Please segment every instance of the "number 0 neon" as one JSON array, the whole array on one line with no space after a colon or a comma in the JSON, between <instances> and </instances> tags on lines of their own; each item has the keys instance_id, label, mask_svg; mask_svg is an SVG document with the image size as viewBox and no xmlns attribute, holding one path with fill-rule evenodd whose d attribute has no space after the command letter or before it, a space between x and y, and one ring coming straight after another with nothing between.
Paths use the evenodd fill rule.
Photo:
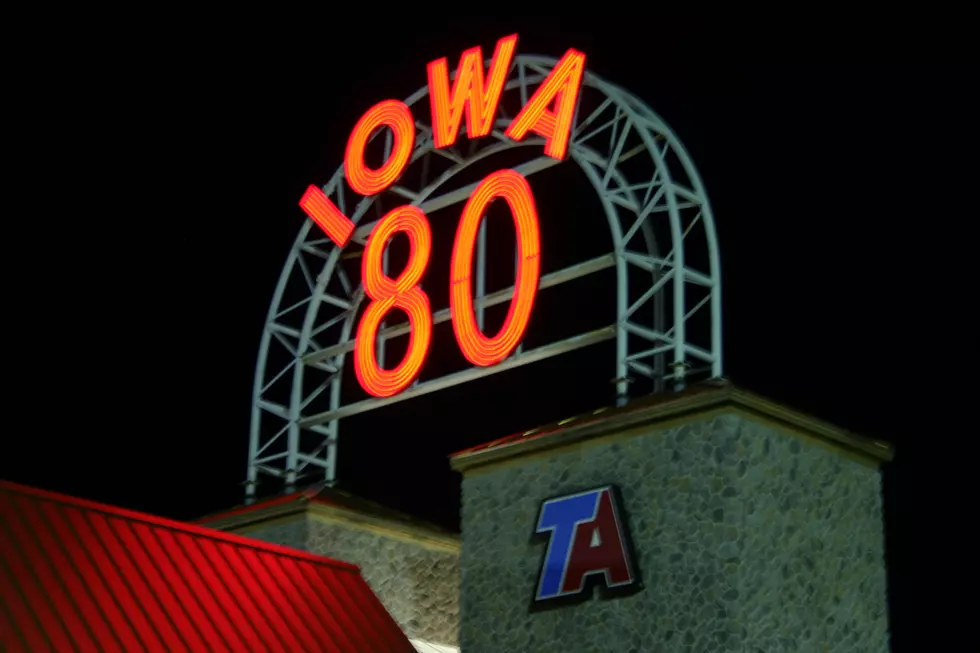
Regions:
<instances>
[{"instance_id":1,"label":"number 0 neon","mask_svg":"<svg viewBox=\"0 0 980 653\"><path fill-rule=\"evenodd\" d=\"M514 170L501 170L488 176L482 181L468 200L460 220L452 253L450 307L454 331L463 354L472 364L483 367L494 365L505 359L519 343L528 325L539 282L540 242L538 219L532 192L525 178ZM490 338L481 333L475 319L471 278L473 254L477 232L487 206L496 198L502 198L508 203L515 223L518 255L514 294L503 326L496 336Z\"/></svg>"}]
</instances>

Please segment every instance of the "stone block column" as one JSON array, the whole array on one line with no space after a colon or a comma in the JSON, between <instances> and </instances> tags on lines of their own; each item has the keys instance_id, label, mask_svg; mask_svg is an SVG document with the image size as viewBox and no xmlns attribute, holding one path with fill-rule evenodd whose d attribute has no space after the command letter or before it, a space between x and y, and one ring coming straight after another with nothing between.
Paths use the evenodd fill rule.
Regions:
<instances>
[{"instance_id":1,"label":"stone block column","mask_svg":"<svg viewBox=\"0 0 980 653\"><path fill-rule=\"evenodd\" d=\"M502 651L701 653L728 651L751 653L883 653L889 650L883 536L880 463L892 455L887 445L848 433L732 387L701 389L597 414L456 455L452 465L463 474L461 579L461 650L471 653ZM609 484L618 485L643 587L630 596L529 611L547 541L531 538L543 500Z\"/></svg>"}]
</instances>

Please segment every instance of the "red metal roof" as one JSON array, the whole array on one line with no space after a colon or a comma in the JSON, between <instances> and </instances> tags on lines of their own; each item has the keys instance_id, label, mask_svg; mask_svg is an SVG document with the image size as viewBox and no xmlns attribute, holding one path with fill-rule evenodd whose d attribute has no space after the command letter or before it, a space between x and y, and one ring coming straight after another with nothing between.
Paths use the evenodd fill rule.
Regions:
<instances>
[{"instance_id":1,"label":"red metal roof","mask_svg":"<svg viewBox=\"0 0 980 653\"><path fill-rule=\"evenodd\" d=\"M225 533L0 481L0 649L7 651L102 651L106 653L201 651L277 651L409 653L415 650L353 565Z\"/></svg>"}]
</instances>

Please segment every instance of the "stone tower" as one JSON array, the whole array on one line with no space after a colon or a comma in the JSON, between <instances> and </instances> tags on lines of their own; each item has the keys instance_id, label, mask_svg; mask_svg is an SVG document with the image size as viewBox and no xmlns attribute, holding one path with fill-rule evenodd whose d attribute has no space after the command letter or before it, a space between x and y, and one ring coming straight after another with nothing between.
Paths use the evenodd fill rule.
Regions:
<instances>
[{"instance_id":1,"label":"stone tower","mask_svg":"<svg viewBox=\"0 0 980 653\"><path fill-rule=\"evenodd\" d=\"M725 384L713 384L576 418L455 454L451 465L462 473L461 650L471 653L512 651L704 653L714 651L818 653L881 652L889 650L880 465L892 457L889 445L860 437ZM640 583L631 595L607 600L586 596L584 601L547 610L531 609L548 541L532 536L545 500L611 484L619 487L623 523L630 537Z\"/></svg>"}]
</instances>

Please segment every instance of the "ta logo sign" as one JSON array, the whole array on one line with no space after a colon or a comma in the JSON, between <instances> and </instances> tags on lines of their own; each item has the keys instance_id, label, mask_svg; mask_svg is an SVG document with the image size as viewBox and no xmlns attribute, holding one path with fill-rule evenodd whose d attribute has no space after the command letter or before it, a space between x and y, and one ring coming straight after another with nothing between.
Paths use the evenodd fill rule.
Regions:
<instances>
[{"instance_id":1,"label":"ta logo sign","mask_svg":"<svg viewBox=\"0 0 980 653\"><path fill-rule=\"evenodd\" d=\"M604 597L634 593L641 588L640 577L634 559L628 530L621 512L618 492L616 486L606 486L587 491L551 499L543 502L534 534L549 536L531 610L562 604L582 601L591 597L593 586L600 585Z\"/></svg>"}]
</instances>

